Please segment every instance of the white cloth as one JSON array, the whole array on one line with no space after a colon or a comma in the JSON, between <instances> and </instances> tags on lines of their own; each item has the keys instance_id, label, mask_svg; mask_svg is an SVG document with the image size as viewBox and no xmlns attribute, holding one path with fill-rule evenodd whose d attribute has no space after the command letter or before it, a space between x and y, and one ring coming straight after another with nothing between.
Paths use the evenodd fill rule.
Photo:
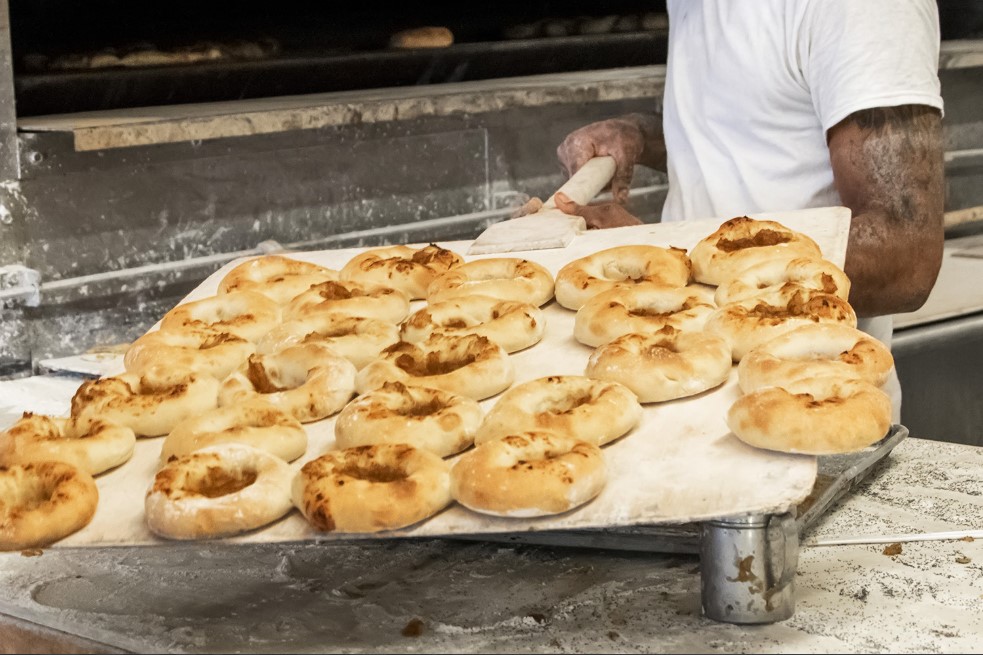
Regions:
<instances>
[{"instance_id":1,"label":"white cloth","mask_svg":"<svg viewBox=\"0 0 983 655\"><path fill-rule=\"evenodd\" d=\"M733 216L745 213L837 205L841 203L834 186L825 132L855 111L872 107L920 104L943 109L938 75L939 31L937 6L933 0L669 0L669 48L663 112L668 161L669 191L663 211L663 221Z\"/></svg>"},{"instance_id":2,"label":"white cloth","mask_svg":"<svg viewBox=\"0 0 983 655\"><path fill-rule=\"evenodd\" d=\"M663 211L662 221L697 219L842 204L834 185L826 138L827 131L856 110L917 103L943 109L938 73L939 35L938 9L935 0L668 0L670 33L663 115L668 162L669 191ZM862 321L861 327L890 345L892 322L889 316ZM890 382L896 415L900 409L900 386L895 378Z\"/></svg>"}]
</instances>

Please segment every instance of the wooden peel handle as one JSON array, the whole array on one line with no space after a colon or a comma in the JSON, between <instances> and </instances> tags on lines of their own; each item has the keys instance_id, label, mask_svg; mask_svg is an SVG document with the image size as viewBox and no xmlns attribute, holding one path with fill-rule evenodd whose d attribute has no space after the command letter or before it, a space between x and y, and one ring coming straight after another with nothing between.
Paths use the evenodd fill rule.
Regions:
<instances>
[{"instance_id":1,"label":"wooden peel handle","mask_svg":"<svg viewBox=\"0 0 983 655\"><path fill-rule=\"evenodd\" d=\"M612 156L594 157L586 163L558 189L557 193L563 193L576 203L583 205L588 204L611 180L615 172L616 166L615 161ZM547 209L556 207L555 194L545 201L543 208Z\"/></svg>"}]
</instances>

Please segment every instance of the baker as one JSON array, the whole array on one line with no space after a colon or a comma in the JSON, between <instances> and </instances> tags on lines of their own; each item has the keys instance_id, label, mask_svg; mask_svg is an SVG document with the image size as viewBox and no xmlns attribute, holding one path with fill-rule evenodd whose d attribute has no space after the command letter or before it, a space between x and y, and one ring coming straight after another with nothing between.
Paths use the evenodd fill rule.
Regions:
<instances>
[{"instance_id":1,"label":"baker","mask_svg":"<svg viewBox=\"0 0 983 655\"><path fill-rule=\"evenodd\" d=\"M940 84L937 72L940 36L937 4L931 0L668 0L669 44L662 113L632 114L592 123L569 134L557 149L560 162L570 175L594 156L612 155L617 164L611 187L615 203L580 207L561 194L555 203L562 211L583 216L592 229L642 223L624 207L636 164L668 172L669 188L661 220L665 221L737 216L750 213L841 205L853 210L845 267L853 284L850 299L864 330L889 345L892 331L891 314L917 310L925 301L936 279L942 259L944 182ZM891 395L900 401L900 389L895 376ZM535 198L522 213L536 208Z\"/></svg>"}]
</instances>

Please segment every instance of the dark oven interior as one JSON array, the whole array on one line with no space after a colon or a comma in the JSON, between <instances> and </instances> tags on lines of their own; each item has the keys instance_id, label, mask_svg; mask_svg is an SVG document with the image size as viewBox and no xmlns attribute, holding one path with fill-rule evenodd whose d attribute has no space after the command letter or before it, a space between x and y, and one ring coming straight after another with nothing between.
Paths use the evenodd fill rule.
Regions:
<instances>
[{"instance_id":1,"label":"dark oven interior","mask_svg":"<svg viewBox=\"0 0 983 655\"><path fill-rule=\"evenodd\" d=\"M582 0L473 3L440 6L422 3L387 3L374 0L346 3L175 0L159 3L112 0L36 0L10 3L17 114L25 116L154 105L205 102L450 82L665 63L667 30L664 2L622 0L604 3L603 7ZM391 40L400 31L428 26L444 28L436 34L443 47L396 47Z\"/></svg>"}]
</instances>

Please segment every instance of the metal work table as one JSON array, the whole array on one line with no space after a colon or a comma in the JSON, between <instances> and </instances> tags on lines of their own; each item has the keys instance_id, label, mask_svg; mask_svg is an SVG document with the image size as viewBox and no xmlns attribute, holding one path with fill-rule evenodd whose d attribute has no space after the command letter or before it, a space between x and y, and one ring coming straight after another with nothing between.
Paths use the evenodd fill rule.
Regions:
<instances>
[{"instance_id":1,"label":"metal work table","mask_svg":"<svg viewBox=\"0 0 983 655\"><path fill-rule=\"evenodd\" d=\"M938 279L925 305L915 312L895 316L892 348L903 391L902 422L915 437L941 438L954 443L983 446L983 370L978 364L983 360L983 288L979 283L983 276L983 234L946 240L944 256Z\"/></svg>"},{"instance_id":2,"label":"metal work table","mask_svg":"<svg viewBox=\"0 0 983 655\"><path fill-rule=\"evenodd\" d=\"M857 489L804 535L798 568L796 612L791 619L770 625L740 626L714 622L701 616L699 560L696 556L440 540L208 547L188 545L148 549L49 550L34 558L11 553L0 557L0 651L285 652L633 652L871 652L983 652L983 518L979 498L983 491L983 449L909 438Z\"/></svg>"}]
</instances>

